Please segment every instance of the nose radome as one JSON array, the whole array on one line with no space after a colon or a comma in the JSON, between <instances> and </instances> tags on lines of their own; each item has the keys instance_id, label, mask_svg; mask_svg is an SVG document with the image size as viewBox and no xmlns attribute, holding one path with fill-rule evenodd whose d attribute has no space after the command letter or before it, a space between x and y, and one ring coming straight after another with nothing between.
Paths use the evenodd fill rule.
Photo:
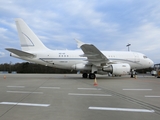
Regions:
<instances>
[{"instance_id":1,"label":"nose radome","mask_svg":"<svg viewBox=\"0 0 160 120\"><path fill-rule=\"evenodd\" d=\"M154 62L151 60L150 59L149 63L151 67L154 66Z\"/></svg>"}]
</instances>

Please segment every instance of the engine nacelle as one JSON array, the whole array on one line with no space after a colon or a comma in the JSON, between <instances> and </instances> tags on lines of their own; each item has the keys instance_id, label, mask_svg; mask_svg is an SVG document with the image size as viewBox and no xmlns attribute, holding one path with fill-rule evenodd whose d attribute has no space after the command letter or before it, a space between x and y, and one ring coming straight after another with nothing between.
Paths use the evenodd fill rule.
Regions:
<instances>
[{"instance_id":1,"label":"engine nacelle","mask_svg":"<svg viewBox=\"0 0 160 120\"><path fill-rule=\"evenodd\" d=\"M85 64L81 63L77 64L76 64L71 67L75 70L91 70L91 66L86 66Z\"/></svg>"},{"instance_id":2,"label":"engine nacelle","mask_svg":"<svg viewBox=\"0 0 160 120\"><path fill-rule=\"evenodd\" d=\"M122 75L129 74L131 68L129 64L121 63L117 64L112 64L108 66L103 66L102 70L106 72L109 72L114 75Z\"/></svg>"}]
</instances>

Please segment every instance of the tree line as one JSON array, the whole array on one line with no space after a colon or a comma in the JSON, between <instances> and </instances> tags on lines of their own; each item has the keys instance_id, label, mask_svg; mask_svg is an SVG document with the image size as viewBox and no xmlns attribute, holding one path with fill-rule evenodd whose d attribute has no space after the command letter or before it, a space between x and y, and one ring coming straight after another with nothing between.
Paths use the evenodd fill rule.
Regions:
<instances>
[{"instance_id":1,"label":"tree line","mask_svg":"<svg viewBox=\"0 0 160 120\"><path fill-rule=\"evenodd\" d=\"M12 73L14 71L18 73L76 73L76 71L72 70L74 71L64 69L60 69L47 66L36 64L35 63L23 62L24 63L20 63L10 64L12 63L8 64L9 63L0 64L0 71L7 71L8 73Z\"/></svg>"},{"instance_id":2,"label":"tree line","mask_svg":"<svg viewBox=\"0 0 160 120\"><path fill-rule=\"evenodd\" d=\"M8 63L0 64L0 71L7 71L8 73L12 73L14 71L18 73L77 73L77 71L73 70L74 71L64 69L60 69L47 66L36 64L35 63L23 62L24 63L19 63L13 64L9 63L8 65ZM153 68L149 68L147 69L135 70L139 73L143 73L150 72L154 69Z\"/></svg>"}]
</instances>

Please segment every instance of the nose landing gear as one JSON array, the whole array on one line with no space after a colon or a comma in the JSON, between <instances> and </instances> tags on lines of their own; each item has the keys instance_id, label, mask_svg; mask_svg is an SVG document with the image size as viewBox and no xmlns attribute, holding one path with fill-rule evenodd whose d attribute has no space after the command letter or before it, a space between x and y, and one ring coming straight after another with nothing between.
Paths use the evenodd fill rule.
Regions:
<instances>
[{"instance_id":1,"label":"nose landing gear","mask_svg":"<svg viewBox=\"0 0 160 120\"><path fill-rule=\"evenodd\" d=\"M137 75L135 70L131 70L131 78L135 78L136 74Z\"/></svg>"}]
</instances>

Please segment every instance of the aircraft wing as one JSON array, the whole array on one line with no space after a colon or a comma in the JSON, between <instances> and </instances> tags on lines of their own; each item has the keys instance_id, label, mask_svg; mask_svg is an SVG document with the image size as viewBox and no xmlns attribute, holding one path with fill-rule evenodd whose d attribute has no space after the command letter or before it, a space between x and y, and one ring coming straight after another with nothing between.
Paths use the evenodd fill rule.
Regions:
<instances>
[{"instance_id":1,"label":"aircraft wing","mask_svg":"<svg viewBox=\"0 0 160 120\"><path fill-rule=\"evenodd\" d=\"M76 40L77 42L78 47L81 48L84 53L85 54L81 55L83 57L87 57L87 60L88 62L93 64L97 66L106 65L104 64L109 63L109 59L98 49L93 45L91 44L86 44L78 40Z\"/></svg>"},{"instance_id":2,"label":"aircraft wing","mask_svg":"<svg viewBox=\"0 0 160 120\"><path fill-rule=\"evenodd\" d=\"M10 52L15 54L21 57L27 57L31 58L35 57L35 55L30 53L19 50L11 48L6 48L6 50L10 51Z\"/></svg>"}]
</instances>

